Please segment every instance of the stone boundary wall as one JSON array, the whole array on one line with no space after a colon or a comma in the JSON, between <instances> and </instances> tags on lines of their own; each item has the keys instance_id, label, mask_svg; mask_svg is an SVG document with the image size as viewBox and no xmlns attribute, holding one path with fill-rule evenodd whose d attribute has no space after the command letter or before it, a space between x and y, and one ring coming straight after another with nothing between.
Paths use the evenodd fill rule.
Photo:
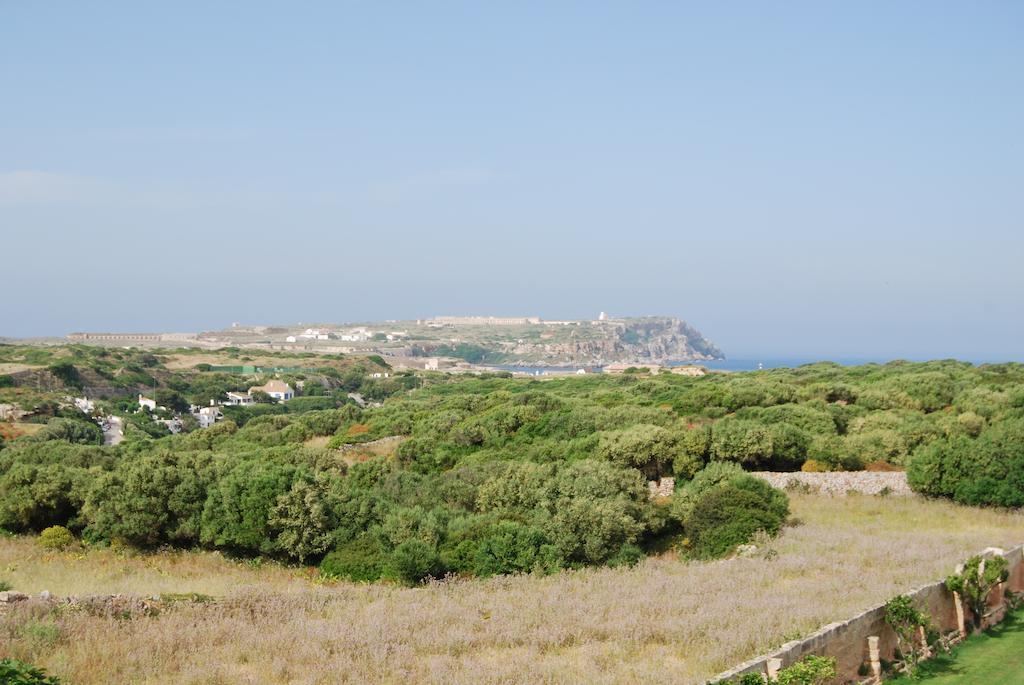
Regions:
<instances>
[{"instance_id":1,"label":"stone boundary wall","mask_svg":"<svg viewBox=\"0 0 1024 685\"><path fill-rule=\"evenodd\" d=\"M897 495L909 495L913 493L908 484L905 472L847 471L849 472L752 472L750 474L766 481L774 487L785 489L789 486L805 486L822 494L843 495L852 492L875 495L887 490L888 494Z\"/></svg>"},{"instance_id":2,"label":"stone boundary wall","mask_svg":"<svg viewBox=\"0 0 1024 685\"><path fill-rule=\"evenodd\" d=\"M864 678L857 673L868 660L868 637L879 636L880 659L892 661L896 647L895 633L884 622L884 602L847 620L828 624L804 639L788 642L773 652L756 657L714 677L708 683L714 685L748 673L766 673L771 660L780 660L782 669L809 655L835 657L837 662L837 683L860 682ZM935 626L944 634L959 630L957 611L953 596L946 588L943 580L930 583L906 593L930 616ZM1002 554L1009 563L1009 576L1003 588L1017 593L1024 592L1024 544L1007 551L990 548L982 554ZM984 621L986 626L997 623L1005 617L1005 611L995 612Z\"/></svg>"}]
</instances>

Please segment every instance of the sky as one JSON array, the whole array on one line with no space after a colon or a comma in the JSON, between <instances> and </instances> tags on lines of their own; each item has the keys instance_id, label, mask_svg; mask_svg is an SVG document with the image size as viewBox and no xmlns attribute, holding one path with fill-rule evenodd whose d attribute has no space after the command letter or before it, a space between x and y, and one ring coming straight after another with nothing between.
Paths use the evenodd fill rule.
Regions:
<instances>
[{"instance_id":1,"label":"sky","mask_svg":"<svg viewBox=\"0 0 1024 685\"><path fill-rule=\"evenodd\" d=\"M1024 2L908 2L295 2L53 3L0 1L0 336L51 336L76 331L198 331L245 323L341 322L469 314L528 315L555 319L656 314L684 317L733 357L1024 359Z\"/></svg>"}]
</instances>

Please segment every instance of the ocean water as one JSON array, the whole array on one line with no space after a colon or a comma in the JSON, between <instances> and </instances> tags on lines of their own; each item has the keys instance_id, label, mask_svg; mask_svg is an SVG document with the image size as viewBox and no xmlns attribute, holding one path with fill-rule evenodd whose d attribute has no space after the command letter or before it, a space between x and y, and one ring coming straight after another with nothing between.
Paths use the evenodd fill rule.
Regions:
<instances>
[{"instance_id":1,"label":"ocean water","mask_svg":"<svg viewBox=\"0 0 1024 685\"><path fill-rule=\"evenodd\" d=\"M844 366L853 366L874 363L883 364L893 360L880 358L853 358L843 357L835 358L813 357L764 357L760 358L728 359L724 360L670 363L666 366L698 365L712 370L731 371L750 371L762 369L791 368L818 362L832 362ZM562 375L575 373L579 367L544 367L509 365L498 365L486 367L495 370L526 373L532 375ZM969 360L973 364L981 364L994 360ZM600 370L600 367L587 367L588 370ZM915 359L909 361L927 361L922 359Z\"/></svg>"},{"instance_id":2,"label":"ocean water","mask_svg":"<svg viewBox=\"0 0 1024 685\"><path fill-rule=\"evenodd\" d=\"M765 358L733 359L680 363L669 366L693 364L716 370L737 371L746 371L762 369L791 368L818 362L832 362L845 366L852 366L870 363L884 363L889 360L875 359L863 359L841 358L833 359L804 357L786 358L764 357Z\"/></svg>"}]
</instances>

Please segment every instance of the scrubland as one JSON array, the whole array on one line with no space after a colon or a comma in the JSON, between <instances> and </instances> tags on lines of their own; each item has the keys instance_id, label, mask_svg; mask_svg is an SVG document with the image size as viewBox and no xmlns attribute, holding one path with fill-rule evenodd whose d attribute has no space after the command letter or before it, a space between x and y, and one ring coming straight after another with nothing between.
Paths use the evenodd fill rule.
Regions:
<instances>
[{"instance_id":1,"label":"scrubland","mask_svg":"<svg viewBox=\"0 0 1024 685\"><path fill-rule=\"evenodd\" d=\"M670 554L649 558L629 569L591 568L545 576L519 576L437 582L413 589L385 584L319 583L310 570L229 560L209 552L170 552L143 555L105 550L42 552L29 537L0 540L0 577L26 593L47 590L58 595L195 592L216 596L216 603L178 605L153 617L128 619L22 606L0 618L0 653L26 659L78 685L106 683L316 683L359 682L452 683L698 682L736 663L932 579L943 577L967 554L991 545L1007 546L1024 541L1024 514L970 508L912 497L825 497L794 493L791 505L797 522L750 557L687 563Z\"/></svg>"}]
</instances>

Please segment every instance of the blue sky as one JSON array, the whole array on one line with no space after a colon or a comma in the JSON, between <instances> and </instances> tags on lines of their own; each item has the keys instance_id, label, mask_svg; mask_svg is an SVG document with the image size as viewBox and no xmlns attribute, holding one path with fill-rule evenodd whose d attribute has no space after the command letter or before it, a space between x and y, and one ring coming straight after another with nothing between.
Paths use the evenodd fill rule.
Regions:
<instances>
[{"instance_id":1,"label":"blue sky","mask_svg":"<svg viewBox=\"0 0 1024 685\"><path fill-rule=\"evenodd\" d=\"M1024 359L1024 118L1024 4L1018 2L438 3L0 3L0 254L5 296L0 299L0 336L61 335L73 330L201 330L237 321L275 323L421 317L457 313L541 315L548 318L663 313L686 317L730 355Z\"/></svg>"}]
</instances>

